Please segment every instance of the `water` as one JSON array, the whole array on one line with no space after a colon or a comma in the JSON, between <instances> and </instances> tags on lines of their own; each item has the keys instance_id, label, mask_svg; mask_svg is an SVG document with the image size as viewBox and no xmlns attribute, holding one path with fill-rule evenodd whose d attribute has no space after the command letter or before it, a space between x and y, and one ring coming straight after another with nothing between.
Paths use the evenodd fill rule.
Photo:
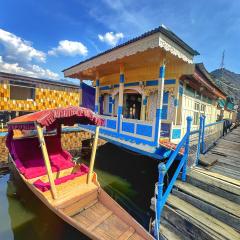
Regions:
<instances>
[{"instance_id":1,"label":"water","mask_svg":"<svg viewBox=\"0 0 240 240\"><path fill-rule=\"evenodd\" d=\"M98 175L98 179L102 187L139 222L146 227L148 227L150 199L153 196L154 184L157 178L157 161L139 155L135 155L120 149L110 144L106 144L98 149L95 166L95 170ZM23 183L15 180L11 174L8 173L4 175L0 175L0 240L18 239L51 240L60 239L58 240L83 239L88 239L72 227L65 223L48 209Z\"/></svg>"}]
</instances>

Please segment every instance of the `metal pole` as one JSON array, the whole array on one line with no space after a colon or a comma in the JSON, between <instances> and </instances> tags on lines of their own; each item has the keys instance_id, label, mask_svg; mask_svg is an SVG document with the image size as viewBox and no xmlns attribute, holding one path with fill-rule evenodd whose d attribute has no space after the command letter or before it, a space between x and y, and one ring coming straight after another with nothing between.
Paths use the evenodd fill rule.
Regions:
<instances>
[{"instance_id":1,"label":"metal pole","mask_svg":"<svg viewBox=\"0 0 240 240\"><path fill-rule=\"evenodd\" d=\"M90 162L89 171L87 179L87 183L89 184L91 182L92 178L93 169L95 160L96 153L98 141L99 131L99 126L96 126L94 141L92 150Z\"/></svg>"},{"instance_id":2,"label":"metal pole","mask_svg":"<svg viewBox=\"0 0 240 240\"><path fill-rule=\"evenodd\" d=\"M187 137L186 141L185 146L184 156L182 156L186 159L185 160L182 171L182 181L186 182L187 168L188 161L189 149L189 143L190 135L191 127L192 117L188 116L187 119Z\"/></svg>"}]
</instances>

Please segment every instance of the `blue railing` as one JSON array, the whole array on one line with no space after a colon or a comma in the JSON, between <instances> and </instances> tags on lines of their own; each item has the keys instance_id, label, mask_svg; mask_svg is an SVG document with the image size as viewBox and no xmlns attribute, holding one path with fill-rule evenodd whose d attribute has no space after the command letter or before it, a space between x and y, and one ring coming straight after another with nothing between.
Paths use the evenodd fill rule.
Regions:
<instances>
[{"instance_id":1,"label":"blue railing","mask_svg":"<svg viewBox=\"0 0 240 240\"><path fill-rule=\"evenodd\" d=\"M172 189L174 185L181 170L182 170L182 181L186 181L187 167L187 163L189 151L189 141L191 130L191 125L192 119L191 117L187 117L187 129L186 133L180 142L177 146L175 150L170 156L167 162L165 163L161 163L158 165L159 175L157 189L158 189L156 202L155 213L155 218L154 235L157 240L159 237L160 221L161 215L163 208ZM182 147L186 148L185 149L177 168L173 176L164 193L163 192L164 182L164 178L167 172L170 168L173 163L176 159Z\"/></svg>"},{"instance_id":2,"label":"blue railing","mask_svg":"<svg viewBox=\"0 0 240 240\"><path fill-rule=\"evenodd\" d=\"M223 128L224 120L208 124L205 123L205 121L206 117L202 115L200 117L200 123L199 130L197 130L198 134L198 146L196 156L196 160L195 165L198 165L200 156L200 154L205 154L217 141L217 140L223 136Z\"/></svg>"}]
</instances>

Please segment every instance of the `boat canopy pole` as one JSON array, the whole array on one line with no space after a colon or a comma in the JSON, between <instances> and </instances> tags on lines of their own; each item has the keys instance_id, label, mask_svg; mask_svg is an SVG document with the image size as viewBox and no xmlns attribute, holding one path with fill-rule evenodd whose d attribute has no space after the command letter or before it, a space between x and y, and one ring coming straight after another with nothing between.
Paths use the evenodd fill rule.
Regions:
<instances>
[{"instance_id":1,"label":"boat canopy pole","mask_svg":"<svg viewBox=\"0 0 240 240\"><path fill-rule=\"evenodd\" d=\"M56 199L57 197L57 192L53 176L49 159L49 156L47 150L42 127L38 124L36 124L36 127L39 140L42 151L43 156L45 164L47 170L48 178L50 183L53 199Z\"/></svg>"},{"instance_id":2,"label":"boat canopy pole","mask_svg":"<svg viewBox=\"0 0 240 240\"><path fill-rule=\"evenodd\" d=\"M92 150L90 162L89 171L87 179L87 183L89 184L91 182L93 170L95 159L97 147L98 141L99 130L99 126L96 126L95 134Z\"/></svg>"}]
</instances>

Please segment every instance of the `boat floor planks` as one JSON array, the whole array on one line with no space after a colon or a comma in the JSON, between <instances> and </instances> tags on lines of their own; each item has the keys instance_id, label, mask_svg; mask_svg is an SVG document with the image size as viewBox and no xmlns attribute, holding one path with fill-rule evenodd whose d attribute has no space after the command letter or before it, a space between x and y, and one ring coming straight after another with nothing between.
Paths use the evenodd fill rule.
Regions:
<instances>
[{"instance_id":1,"label":"boat floor planks","mask_svg":"<svg viewBox=\"0 0 240 240\"><path fill-rule=\"evenodd\" d=\"M139 234L135 233L134 228L125 223L123 220L116 215L104 205L99 201L87 205L90 207L87 207L79 212L79 213L71 217L78 223L78 224L90 231L100 239L118 239L122 240L129 239L135 235L134 239L143 239Z\"/></svg>"}]
</instances>

